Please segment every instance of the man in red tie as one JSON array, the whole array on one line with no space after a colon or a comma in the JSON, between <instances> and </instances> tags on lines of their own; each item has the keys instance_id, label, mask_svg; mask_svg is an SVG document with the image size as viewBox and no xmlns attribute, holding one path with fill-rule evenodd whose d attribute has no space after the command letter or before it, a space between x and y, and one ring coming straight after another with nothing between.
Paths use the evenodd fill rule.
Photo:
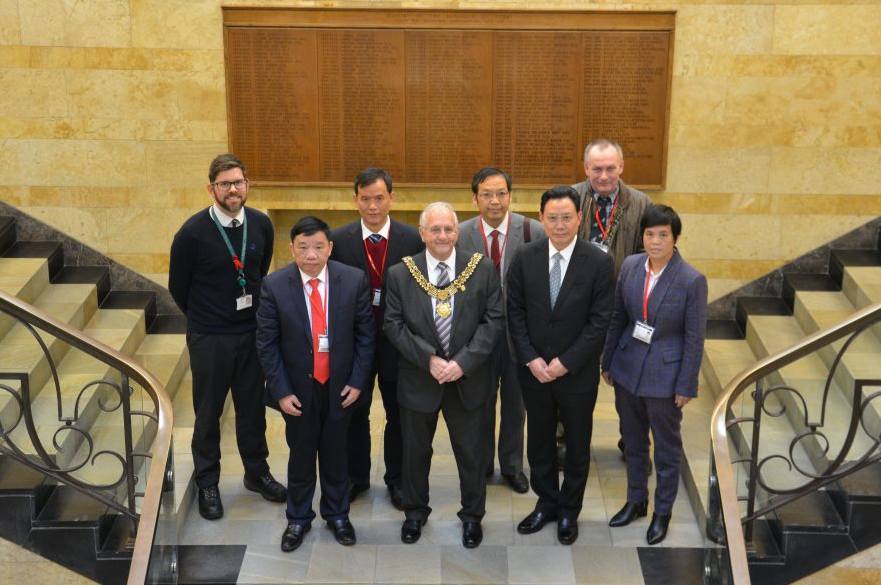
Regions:
<instances>
[{"instance_id":1,"label":"man in red tie","mask_svg":"<svg viewBox=\"0 0 881 585\"><path fill-rule=\"evenodd\" d=\"M531 241L543 238L545 234L540 222L508 210L512 200L512 185L510 176L500 168L486 167L476 173L471 182L472 197L480 215L461 223L459 245L467 253L479 252L490 258L495 266L504 290L504 278L511 261L520 248ZM500 396L500 419L498 449L499 466L502 478L515 492L526 493L530 487L523 470L524 432L525 412L521 389L517 377L517 367L512 358L509 335L501 335L493 357L494 369L493 390L497 388ZM494 470L495 450L496 392L493 391L486 405L486 428L484 434L484 463L487 476L491 476Z\"/></svg>"},{"instance_id":2,"label":"man in red tie","mask_svg":"<svg viewBox=\"0 0 881 585\"><path fill-rule=\"evenodd\" d=\"M340 544L351 545L356 541L355 531L348 518L349 508L347 459L347 433L352 410L369 382L372 371L375 335L368 277L363 271L329 259L333 246L328 225L316 217L308 216L299 220L291 231L291 249L295 262L264 279L261 292L261 304L257 314L257 349L267 380L266 389L272 404L277 404L286 421L286 438L290 451L288 467L287 527L282 536L281 549L289 552L299 547L315 516L312 505L316 482L316 457L319 465L321 488L320 512Z\"/></svg>"}]
</instances>

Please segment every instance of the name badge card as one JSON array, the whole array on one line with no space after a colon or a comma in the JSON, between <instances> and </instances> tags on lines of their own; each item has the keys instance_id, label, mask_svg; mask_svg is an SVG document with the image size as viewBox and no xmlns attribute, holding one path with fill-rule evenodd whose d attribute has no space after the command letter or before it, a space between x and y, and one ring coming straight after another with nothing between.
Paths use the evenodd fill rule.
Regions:
<instances>
[{"instance_id":1,"label":"name badge card","mask_svg":"<svg viewBox=\"0 0 881 585\"><path fill-rule=\"evenodd\" d=\"M329 352L330 347L329 344L329 339L327 335L319 335L318 340L318 352L325 353Z\"/></svg>"},{"instance_id":2,"label":"name badge card","mask_svg":"<svg viewBox=\"0 0 881 585\"><path fill-rule=\"evenodd\" d=\"M381 289L376 288L378 289L373 289L373 296L372 305L376 307L380 306L381 296Z\"/></svg>"},{"instance_id":3,"label":"name badge card","mask_svg":"<svg viewBox=\"0 0 881 585\"><path fill-rule=\"evenodd\" d=\"M634 338L647 344L650 344L655 329L646 323L641 321L637 321L634 326L633 335Z\"/></svg>"},{"instance_id":4,"label":"name badge card","mask_svg":"<svg viewBox=\"0 0 881 585\"><path fill-rule=\"evenodd\" d=\"M253 303L251 294L246 294L236 299L236 310L239 311L252 307Z\"/></svg>"}]
</instances>

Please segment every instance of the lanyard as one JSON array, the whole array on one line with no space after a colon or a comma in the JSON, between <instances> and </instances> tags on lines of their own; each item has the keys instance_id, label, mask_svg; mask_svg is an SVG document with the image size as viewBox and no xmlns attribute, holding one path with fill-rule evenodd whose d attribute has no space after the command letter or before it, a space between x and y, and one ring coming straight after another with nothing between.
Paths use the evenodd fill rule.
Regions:
<instances>
[{"instance_id":1,"label":"lanyard","mask_svg":"<svg viewBox=\"0 0 881 585\"><path fill-rule=\"evenodd\" d=\"M619 200L617 195L605 227L600 220L599 209L599 204L597 200L595 211L595 219L602 236L603 243L607 240L617 208Z\"/></svg>"},{"instance_id":2,"label":"lanyard","mask_svg":"<svg viewBox=\"0 0 881 585\"><path fill-rule=\"evenodd\" d=\"M648 324L648 304L650 295L654 287L650 288L651 276L651 268L647 268L646 275L644 286L643 299L643 321Z\"/></svg>"},{"instance_id":3,"label":"lanyard","mask_svg":"<svg viewBox=\"0 0 881 585\"><path fill-rule=\"evenodd\" d=\"M325 335L328 329L327 320L328 296L329 298L328 281L329 279L326 272L325 291L323 302L323 307L320 305L317 307L313 305L310 293L310 305L312 308L313 312L317 309L321 310L321 318L323 322ZM319 286L317 283L314 288L320 294Z\"/></svg>"},{"instance_id":4,"label":"lanyard","mask_svg":"<svg viewBox=\"0 0 881 585\"><path fill-rule=\"evenodd\" d=\"M510 213L508 216L506 223L505 238L504 242L500 248L499 258L501 263L504 256L504 251L507 244L510 231ZM490 250L482 219L479 220L480 229L487 257L491 257ZM495 239L498 240L498 234ZM526 221L528 221L527 217Z\"/></svg>"},{"instance_id":5,"label":"lanyard","mask_svg":"<svg viewBox=\"0 0 881 585\"><path fill-rule=\"evenodd\" d=\"M243 295L245 292L246 280L244 272L244 266L247 242L247 229L246 214L243 218L242 224L243 230L241 258L236 254L229 238L214 212L213 206L209 210L209 214L216 226L232 258L233 265L238 275L237 280L238 284L242 287Z\"/></svg>"},{"instance_id":6,"label":"lanyard","mask_svg":"<svg viewBox=\"0 0 881 585\"><path fill-rule=\"evenodd\" d=\"M383 278L383 274L388 252L388 249L390 245L390 230L389 233L389 237L385 238L386 244L380 264L380 269L377 268L368 248L367 243L368 238L364 238L362 242L367 260L371 268L381 281Z\"/></svg>"}]
</instances>

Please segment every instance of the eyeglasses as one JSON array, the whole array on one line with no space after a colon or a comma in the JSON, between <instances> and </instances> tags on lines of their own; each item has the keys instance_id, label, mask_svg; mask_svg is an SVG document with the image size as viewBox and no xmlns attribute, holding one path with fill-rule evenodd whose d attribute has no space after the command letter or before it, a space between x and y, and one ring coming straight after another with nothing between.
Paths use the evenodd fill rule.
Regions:
<instances>
[{"instance_id":1,"label":"eyeglasses","mask_svg":"<svg viewBox=\"0 0 881 585\"><path fill-rule=\"evenodd\" d=\"M479 198L485 201L490 201L494 199L502 200L511 194L506 190L496 191L497 192L483 191L478 193Z\"/></svg>"},{"instance_id":2,"label":"eyeglasses","mask_svg":"<svg viewBox=\"0 0 881 585\"><path fill-rule=\"evenodd\" d=\"M223 193L228 193L234 185L237 191L243 190L248 183L247 179L240 179L235 181L219 181L211 184L216 188Z\"/></svg>"}]
</instances>

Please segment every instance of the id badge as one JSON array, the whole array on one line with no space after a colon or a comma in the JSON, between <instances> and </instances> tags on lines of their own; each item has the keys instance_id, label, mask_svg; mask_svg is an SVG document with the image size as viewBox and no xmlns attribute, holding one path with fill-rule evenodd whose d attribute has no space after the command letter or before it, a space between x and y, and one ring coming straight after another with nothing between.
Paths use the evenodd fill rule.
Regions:
<instances>
[{"instance_id":1,"label":"id badge","mask_svg":"<svg viewBox=\"0 0 881 585\"><path fill-rule=\"evenodd\" d=\"M646 323L645 322L637 321L634 326L633 335L634 338L647 344L650 344L655 329Z\"/></svg>"},{"instance_id":2,"label":"id badge","mask_svg":"<svg viewBox=\"0 0 881 585\"><path fill-rule=\"evenodd\" d=\"M324 353L329 352L329 339L327 335L319 335L318 340L318 352Z\"/></svg>"},{"instance_id":3,"label":"id badge","mask_svg":"<svg viewBox=\"0 0 881 585\"><path fill-rule=\"evenodd\" d=\"M252 296L251 294L246 294L236 299L236 310L239 311L252 307L253 303Z\"/></svg>"},{"instance_id":4,"label":"id badge","mask_svg":"<svg viewBox=\"0 0 881 585\"><path fill-rule=\"evenodd\" d=\"M373 295L372 304L375 308L376 307L380 306L381 296L381 289L376 288L378 289L373 289Z\"/></svg>"},{"instance_id":5,"label":"id badge","mask_svg":"<svg viewBox=\"0 0 881 585\"><path fill-rule=\"evenodd\" d=\"M591 243L600 250L605 253L609 253L609 246L602 242L595 241Z\"/></svg>"}]
</instances>

